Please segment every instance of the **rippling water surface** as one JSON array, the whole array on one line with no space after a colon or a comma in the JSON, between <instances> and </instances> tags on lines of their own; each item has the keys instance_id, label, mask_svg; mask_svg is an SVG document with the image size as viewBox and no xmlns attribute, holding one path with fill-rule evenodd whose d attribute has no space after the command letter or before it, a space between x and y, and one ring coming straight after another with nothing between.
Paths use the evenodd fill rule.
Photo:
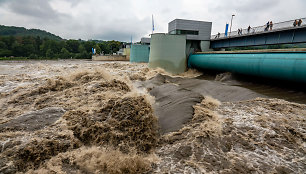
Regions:
<instances>
[{"instance_id":1,"label":"rippling water surface","mask_svg":"<svg viewBox=\"0 0 306 174\"><path fill-rule=\"evenodd\" d=\"M265 80L258 78L225 74L207 73L203 74L194 70L175 76L170 75L159 69L149 69L146 64L131 64L127 62L97 62L78 60L58 61L0 61L0 173L111 173L303 173L306 169L305 157L306 123L306 104L306 98L303 85ZM178 124L178 118L183 113L188 114L175 130L164 133L160 130L159 113L163 114L164 123ZM162 113L154 109L162 106Z\"/></svg>"}]
</instances>

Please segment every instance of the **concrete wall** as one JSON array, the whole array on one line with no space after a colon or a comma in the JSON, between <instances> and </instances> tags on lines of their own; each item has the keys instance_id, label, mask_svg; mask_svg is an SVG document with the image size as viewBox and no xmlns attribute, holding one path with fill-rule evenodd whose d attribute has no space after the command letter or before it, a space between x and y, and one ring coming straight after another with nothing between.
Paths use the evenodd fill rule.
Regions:
<instances>
[{"instance_id":1,"label":"concrete wall","mask_svg":"<svg viewBox=\"0 0 306 174\"><path fill-rule=\"evenodd\" d=\"M164 69L168 72L175 74L181 73L185 72L187 67L186 50L186 36L184 35L173 35L163 34L157 33L159 34L153 34L151 37L151 45L149 63L149 67L154 68L159 67Z\"/></svg>"},{"instance_id":2,"label":"concrete wall","mask_svg":"<svg viewBox=\"0 0 306 174\"><path fill-rule=\"evenodd\" d=\"M148 45L132 45L130 55L130 62L145 62L145 63L149 62L149 58L150 50Z\"/></svg>"},{"instance_id":3,"label":"concrete wall","mask_svg":"<svg viewBox=\"0 0 306 174\"><path fill-rule=\"evenodd\" d=\"M92 60L95 61L129 61L129 60L126 56L120 55L94 55L96 56L92 56Z\"/></svg>"},{"instance_id":4,"label":"concrete wall","mask_svg":"<svg viewBox=\"0 0 306 174\"><path fill-rule=\"evenodd\" d=\"M205 40L209 41L211 36L211 32L212 22L199 21L189 20L179 19L175 19L168 24L168 33L169 33L174 30L178 29L179 30L186 30L199 31L199 35L187 35L187 40Z\"/></svg>"},{"instance_id":5,"label":"concrete wall","mask_svg":"<svg viewBox=\"0 0 306 174\"><path fill-rule=\"evenodd\" d=\"M130 48L124 48L123 52L123 56L124 55L127 57L125 58L129 60L130 58Z\"/></svg>"}]
</instances>

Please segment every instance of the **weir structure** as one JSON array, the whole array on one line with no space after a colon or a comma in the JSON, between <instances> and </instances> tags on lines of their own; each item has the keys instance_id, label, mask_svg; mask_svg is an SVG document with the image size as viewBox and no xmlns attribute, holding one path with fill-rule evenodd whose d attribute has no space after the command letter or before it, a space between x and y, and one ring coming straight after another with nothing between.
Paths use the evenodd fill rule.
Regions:
<instances>
[{"instance_id":1,"label":"weir structure","mask_svg":"<svg viewBox=\"0 0 306 174\"><path fill-rule=\"evenodd\" d=\"M149 67L160 67L171 73L177 74L186 71L188 67L202 70L206 69L233 72L244 74L306 83L306 49L268 50L228 52L222 51L211 51L214 50L221 50L225 48L266 45L306 43L306 18L301 18L302 23L293 26L294 20L272 24L274 27L261 26L242 30L242 32L233 31L230 35L220 34L211 36L211 22L177 19L169 23L167 34L163 33L152 34L150 44Z\"/></svg>"},{"instance_id":2,"label":"weir structure","mask_svg":"<svg viewBox=\"0 0 306 174\"><path fill-rule=\"evenodd\" d=\"M215 53L217 52L197 53L189 56L188 63L188 67L203 70L207 69L210 70L214 70L228 72L232 72L244 74L249 75L258 76L276 79L292 81L306 83L306 49L297 49L293 50L263 50L260 52L253 51L233 52L223 52Z\"/></svg>"},{"instance_id":3,"label":"weir structure","mask_svg":"<svg viewBox=\"0 0 306 174\"><path fill-rule=\"evenodd\" d=\"M130 62L143 63L148 63L149 61L149 57L150 49L149 45L144 44L144 45L139 44L135 44L131 46L130 55Z\"/></svg>"},{"instance_id":4,"label":"weir structure","mask_svg":"<svg viewBox=\"0 0 306 174\"><path fill-rule=\"evenodd\" d=\"M176 74L184 72L187 70L187 57L196 51L203 50L208 50L210 41L212 23L210 22L179 19L175 19L168 24L168 33L156 33L151 35L150 50L149 66L153 68L159 67L163 68L168 72Z\"/></svg>"},{"instance_id":5,"label":"weir structure","mask_svg":"<svg viewBox=\"0 0 306 174\"><path fill-rule=\"evenodd\" d=\"M138 44L133 44L131 45L130 56L130 62L133 63L147 63L149 62L150 46L150 38L141 38L141 42Z\"/></svg>"}]
</instances>

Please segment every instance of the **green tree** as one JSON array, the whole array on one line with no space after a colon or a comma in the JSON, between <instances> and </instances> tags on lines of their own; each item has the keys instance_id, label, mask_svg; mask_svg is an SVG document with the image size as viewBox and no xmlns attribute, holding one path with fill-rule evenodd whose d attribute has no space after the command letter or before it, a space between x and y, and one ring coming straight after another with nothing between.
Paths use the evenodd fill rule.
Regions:
<instances>
[{"instance_id":1,"label":"green tree","mask_svg":"<svg viewBox=\"0 0 306 174\"><path fill-rule=\"evenodd\" d=\"M13 56L13 54L11 50L4 49L0 49L0 57L7 57L5 56L9 57L7 56Z\"/></svg>"},{"instance_id":2,"label":"green tree","mask_svg":"<svg viewBox=\"0 0 306 174\"><path fill-rule=\"evenodd\" d=\"M43 42L39 36L38 35L35 39L35 51L38 55L39 54L40 48L40 46Z\"/></svg>"},{"instance_id":3,"label":"green tree","mask_svg":"<svg viewBox=\"0 0 306 174\"><path fill-rule=\"evenodd\" d=\"M108 41L108 45L109 45L111 49L111 53L116 53L114 52L120 51L118 50L122 47L121 42L112 40L113 41Z\"/></svg>"},{"instance_id":4,"label":"green tree","mask_svg":"<svg viewBox=\"0 0 306 174\"><path fill-rule=\"evenodd\" d=\"M29 57L29 59L37 59L38 57L39 56L35 54L31 54Z\"/></svg>"},{"instance_id":5,"label":"green tree","mask_svg":"<svg viewBox=\"0 0 306 174\"><path fill-rule=\"evenodd\" d=\"M77 52L76 58L83 59L91 58L91 54L87 52L84 46L82 45L84 44L80 44L79 47L78 51L80 52L78 54Z\"/></svg>"},{"instance_id":6,"label":"green tree","mask_svg":"<svg viewBox=\"0 0 306 174\"><path fill-rule=\"evenodd\" d=\"M78 50L79 53L86 52L86 50L84 46L83 45L79 45Z\"/></svg>"},{"instance_id":7,"label":"green tree","mask_svg":"<svg viewBox=\"0 0 306 174\"><path fill-rule=\"evenodd\" d=\"M88 57L88 53L85 51L84 51L80 53L81 55L82 60L83 59L87 59Z\"/></svg>"},{"instance_id":8,"label":"green tree","mask_svg":"<svg viewBox=\"0 0 306 174\"><path fill-rule=\"evenodd\" d=\"M0 40L0 49L6 49L4 50L8 49L6 43Z\"/></svg>"},{"instance_id":9,"label":"green tree","mask_svg":"<svg viewBox=\"0 0 306 174\"><path fill-rule=\"evenodd\" d=\"M98 44L95 45L96 53L96 54L100 54L101 53L101 49Z\"/></svg>"},{"instance_id":10,"label":"green tree","mask_svg":"<svg viewBox=\"0 0 306 174\"><path fill-rule=\"evenodd\" d=\"M48 49L46 53L46 57L49 58L54 58L54 52L50 49Z\"/></svg>"},{"instance_id":11,"label":"green tree","mask_svg":"<svg viewBox=\"0 0 306 174\"><path fill-rule=\"evenodd\" d=\"M98 44L101 49L101 53L102 52L105 54L110 54L111 50L109 44L108 46L107 42L103 42Z\"/></svg>"},{"instance_id":12,"label":"green tree","mask_svg":"<svg viewBox=\"0 0 306 174\"><path fill-rule=\"evenodd\" d=\"M66 48L62 48L61 51L60 58L67 59L71 57L71 55L67 49Z\"/></svg>"},{"instance_id":13,"label":"green tree","mask_svg":"<svg viewBox=\"0 0 306 174\"><path fill-rule=\"evenodd\" d=\"M70 40L66 41L66 48L69 52L74 53L78 53L79 52L78 49L80 44L78 40Z\"/></svg>"},{"instance_id":14,"label":"green tree","mask_svg":"<svg viewBox=\"0 0 306 174\"><path fill-rule=\"evenodd\" d=\"M49 42L50 44L49 39L44 39L41 45L40 46L40 55L44 57L45 57L46 53L49 48Z\"/></svg>"},{"instance_id":15,"label":"green tree","mask_svg":"<svg viewBox=\"0 0 306 174\"><path fill-rule=\"evenodd\" d=\"M12 49L13 56L22 57L24 56L23 52L24 54L24 50L23 47L20 43L16 42L14 44L13 42Z\"/></svg>"},{"instance_id":16,"label":"green tree","mask_svg":"<svg viewBox=\"0 0 306 174\"><path fill-rule=\"evenodd\" d=\"M12 49L13 42L14 44L16 40L15 37L11 36L7 37L6 35L6 37L2 37L1 40L7 45L7 49L9 50L13 50Z\"/></svg>"},{"instance_id":17,"label":"green tree","mask_svg":"<svg viewBox=\"0 0 306 174\"><path fill-rule=\"evenodd\" d=\"M34 53L35 53L35 46L34 48L35 43L35 39L33 37L29 36L24 36L26 37L21 37L20 40L22 41L20 41L22 49L23 49L23 57L27 57Z\"/></svg>"},{"instance_id":18,"label":"green tree","mask_svg":"<svg viewBox=\"0 0 306 174\"><path fill-rule=\"evenodd\" d=\"M96 42L92 41L89 41L81 43L83 44L86 50L86 52L91 53L92 52L92 48L94 48L96 44Z\"/></svg>"},{"instance_id":19,"label":"green tree","mask_svg":"<svg viewBox=\"0 0 306 174\"><path fill-rule=\"evenodd\" d=\"M21 46L23 47L23 52L24 50L23 55L25 57L31 56L30 55L35 53L35 50L34 45L30 44L25 45Z\"/></svg>"},{"instance_id":20,"label":"green tree","mask_svg":"<svg viewBox=\"0 0 306 174\"><path fill-rule=\"evenodd\" d=\"M93 41L71 40L54 40L46 38L41 39L41 36L0 36L0 56L11 56L26 57L35 58L40 57L55 58L53 57L68 58L72 57L75 58L91 58L92 54L92 48L95 48L98 54L102 52L109 54L118 51L121 47L123 43L116 41L101 41L97 40Z\"/></svg>"}]
</instances>

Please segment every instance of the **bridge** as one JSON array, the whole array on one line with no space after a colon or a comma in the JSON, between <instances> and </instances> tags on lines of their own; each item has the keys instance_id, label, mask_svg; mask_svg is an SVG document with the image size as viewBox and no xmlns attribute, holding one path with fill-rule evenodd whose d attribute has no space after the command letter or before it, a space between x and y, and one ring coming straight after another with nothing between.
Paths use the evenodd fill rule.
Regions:
<instances>
[{"instance_id":1,"label":"bridge","mask_svg":"<svg viewBox=\"0 0 306 174\"><path fill-rule=\"evenodd\" d=\"M306 18L301 18L302 22L300 26L298 25L294 26L293 24L296 20L292 20L278 23L274 23L271 31L270 28L267 30L265 25L252 28L248 31L248 29L243 29L241 33L238 33L238 31L229 32L227 36L223 32L222 34L212 35L210 41L210 47L213 49L218 49L234 47L256 46L267 45L287 44L306 43Z\"/></svg>"}]
</instances>

